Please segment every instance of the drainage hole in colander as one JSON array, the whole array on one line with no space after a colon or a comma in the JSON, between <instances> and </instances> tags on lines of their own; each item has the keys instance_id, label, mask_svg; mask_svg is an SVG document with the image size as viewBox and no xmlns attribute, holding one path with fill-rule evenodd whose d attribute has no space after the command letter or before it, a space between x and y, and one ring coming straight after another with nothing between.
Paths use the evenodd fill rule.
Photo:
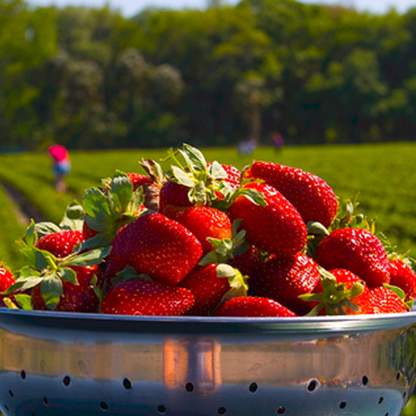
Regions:
<instances>
[{"instance_id":1,"label":"drainage hole in colander","mask_svg":"<svg viewBox=\"0 0 416 416\"><path fill-rule=\"evenodd\" d=\"M252 382L254 383L251 383L249 387L249 391L253 393L257 391L258 389L258 384L256 382Z\"/></svg>"},{"instance_id":2,"label":"drainage hole in colander","mask_svg":"<svg viewBox=\"0 0 416 416\"><path fill-rule=\"evenodd\" d=\"M12 397L13 399L14 395L14 394L12 390L8 390L10 391L8 392L11 398Z\"/></svg>"},{"instance_id":3,"label":"drainage hole in colander","mask_svg":"<svg viewBox=\"0 0 416 416\"><path fill-rule=\"evenodd\" d=\"M109 407L107 403L105 402L100 402L100 405L99 405L101 409L101 410L106 411L110 408Z\"/></svg>"},{"instance_id":4,"label":"drainage hole in colander","mask_svg":"<svg viewBox=\"0 0 416 416\"><path fill-rule=\"evenodd\" d=\"M124 388L127 390L130 390L132 388L132 384L130 380L128 378L124 378L123 383L122 383Z\"/></svg>"},{"instance_id":5,"label":"drainage hole in colander","mask_svg":"<svg viewBox=\"0 0 416 416\"><path fill-rule=\"evenodd\" d=\"M157 408L158 413L160 414L164 414L166 411L166 407L162 405L159 405Z\"/></svg>"},{"instance_id":6,"label":"drainage hole in colander","mask_svg":"<svg viewBox=\"0 0 416 416\"><path fill-rule=\"evenodd\" d=\"M378 401L378 404L380 404L384 401L384 397L381 396Z\"/></svg>"},{"instance_id":7,"label":"drainage hole in colander","mask_svg":"<svg viewBox=\"0 0 416 416\"><path fill-rule=\"evenodd\" d=\"M218 413L219 415L223 415L226 414L227 411L225 407L222 407L218 408Z\"/></svg>"},{"instance_id":8,"label":"drainage hole in colander","mask_svg":"<svg viewBox=\"0 0 416 416\"><path fill-rule=\"evenodd\" d=\"M403 399L405 399L407 395L407 392L404 392L403 395Z\"/></svg>"},{"instance_id":9,"label":"drainage hole in colander","mask_svg":"<svg viewBox=\"0 0 416 416\"><path fill-rule=\"evenodd\" d=\"M347 405L347 403L345 402L341 402L339 406L341 410L342 409L345 409Z\"/></svg>"},{"instance_id":10,"label":"drainage hole in colander","mask_svg":"<svg viewBox=\"0 0 416 416\"><path fill-rule=\"evenodd\" d=\"M26 379L26 373L23 369L20 374L22 379L24 379L22 380Z\"/></svg>"},{"instance_id":11,"label":"drainage hole in colander","mask_svg":"<svg viewBox=\"0 0 416 416\"><path fill-rule=\"evenodd\" d=\"M190 382L188 382L185 387L186 391L189 392L193 392L194 390L194 384Z\"/></svg>"},{"instance_id":12,"label":"drainage hole in colander","mask_svg":"<svg viewBox=\"0 0 416 416\"><path fill-rule=\"evenodd\" d=\"M46 397L43 398L43 404L44 402L45 406L49 406L50 403L48 398Z\"/></svg>"},{"instance_id":13,"label":"drainage hole in colander","mask_svg":"<svg viewBox=\"0 0 416 416\"><path fill-rule=\"evenodd\" d=\"M69 386L71 382L71 378L69 376L65 376L63 379L63 383L65 387L66 385L66 387Z\"/></svg>"},{"instance_id":14,"label":"drainage hole in colander","mask_svg":"<svg viewBox=\"0 0 416 416\"><path fill-rule=\"evenodd\" d=\"M307 388L308 391L312 392L319 386L319 382L316 380L311 380L308 385Z\"/></svg>"},{"instance_id":15,"label":"drainage hole in colander","mask_svg":"<svg viewBox=\"0 0 416 416\"><path fill-rule=\"evenodd\" d=\"M365 375L362 377L362 383L364 386L368 385L369 381L368 377Z\"/></svg>"},{"instance_id":16,"label":"drainage hole in colander","mask_svg":"<svg viewBox=\"0 0 416 416\"><path fill-rule=\"evenodd\" d=\"M282 406L279 406L278 410L277 408L277 414L281 415L285 413L286 412L286 408Z\"/></svg>"},{"instance_id":17,"label":"drainage hole in colander","mask_svg":"<svg viewBox=\"0 0 416 416\"><path fill-rule=\"evenodd\" d=\"M4 405L4 409L7 411L9 411L9 407L5 404Z\"/></svg>"}]
</instances>

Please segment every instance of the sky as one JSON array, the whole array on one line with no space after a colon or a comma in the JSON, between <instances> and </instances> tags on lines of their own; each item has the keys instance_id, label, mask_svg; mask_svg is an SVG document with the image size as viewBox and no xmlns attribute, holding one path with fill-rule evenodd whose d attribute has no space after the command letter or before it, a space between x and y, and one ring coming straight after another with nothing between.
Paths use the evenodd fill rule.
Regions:
<instances>
[{"instance_id":1,"label":"sky","mask_svg":"<svg viewBox=\"0 0 416 416\"><path fill-rule=\"evenodd\" d=\"M100 8L107 4L113 9L119 10L125 17L131 17L144 8L148 6L160 7L173 9L192 8L203 8L207 5L207 0L27 0L27 3L36 7L41 6L55 5L58 7L64 7L70 5L79 6L96 7ZM399 13L403 13L412 7L416 7L416 0L301 0L302 2L310 4L316 3L339 4L355 7L358 11L368 11L372 13L386 13L391 7L395 7ZM223 2L231 5L236 4L239 0L226 0Z\"/></svg>"}]
</instances>

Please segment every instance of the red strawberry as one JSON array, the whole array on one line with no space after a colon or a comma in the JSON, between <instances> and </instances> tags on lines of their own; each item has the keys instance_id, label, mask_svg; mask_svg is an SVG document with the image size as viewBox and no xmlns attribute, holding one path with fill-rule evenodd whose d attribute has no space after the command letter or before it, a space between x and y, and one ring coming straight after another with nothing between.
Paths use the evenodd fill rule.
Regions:
<instances>
[{"instance_id":1,"label":"red strawberry","mask_svg":"<svg viewBox=\"0 0 416 416\"><path fill-rule=\"evenodd\" d=\"M92 278L98 274L99 274L98 266L86 266L82 267L74 266L69 267L76 272L77 284L67 281L62 280L63 292L57 305L54 310L68 312L98 312L99 306L99 300L93 286ZM32 289L31 300L33 309L38 310L49 310L42 295L41 283L39 284Z\"/></svg>"},{"instance_id":2,"label":"red strawberry","mask_svg":"<svg viewBox=\"0 0 416 416\"><path fill-rule=\"evenodd\" d=\"M85 241L82 231L76 230L65 230L52 233L44 236L39 239L36 246L39 249L48 251L58 258L62 258L72 254L76 246L80 244Z\"/></svg>"},{"instance_id":3,"label":"red strawberry","mask_svg":"<svg viewBox=\"0 0 416 416\"><path fill-rule=\"evenodd\" d=\"M251 177L261 179L281 192L298 211L306 223L313 221L319 222L326 227L330 226L337 212L338 203L336 196L330 186L322 179L317 176L303 170L278 164L271 162L258 161L251 164L250 173Z\"/></svg>"},{"instance_id":4,"label":"red strawberry","mask_svg":"<svg viewBox=\"0 0 416 416\"><path fill-rule=\"evenodd\" d=\"M173 205L185 207L186 206L191 206L194 204L189 200L188 191L189 193L189 188L183 185L170 181L166 181L162 186L160 193L160 199L159 212L164 213L165 207L169 205Z\"/></svg>"},{"instance_id":5,"label":"red strawberry","mask_svg":"<svg viewBox=\"0 0 416 416\"><path fill-rule=\"evenodd\" d=\"M4 266L0 264L0 292L3 292L15 283L15 279L12 273Z\"/></svg>"},{"instance_id":6,"label":"red strawberry","mask_svg":"<svg viewBox=\"0 0 416 416\"><path fill-rule=\"evenodd\" d=\"M306 225L297 211L283 195L274 188L264 183L254 182L243 185L243 189L253 189L263 194L267 203L266 207L257 204L243 195L238 195L228 210L232 221L239 219L243 220L240 227L246 231L246 237L249 242L255 246L270 253L282 255L293 255L300 251L305 247L307 240L307 232Z\"/></svg>"},{"instance_id":7,"label":"red strawberry","mask_svg":"<svg viewBox=\"0 0 416 416\"><path fill-rule=\"evenodd\" d=\"M205 254L216 248L207 238L226 239L230 239L232 236L232 224L227 214L215 208L203 206L187 207L179 207L170 205L165 208L164 215L178 222L191 231L201 243Z\"/></svg>"},{"instance_id":8,"label":"red strawberry","mask_svg":"<svg viewBox=\"0 0 416 416\"><path fill-rule=\"evenodd\" d=\"M411 300L416 298L416 275L410 266L405 263L402 259L397 258L389 262L390 282L391 285L396 286L402 289L405 293L405 300Z\"/></svg>"},{"instance_id":9,"label":"red strawberry","mask_svg":"<svg viewBox=\"0 0 416 416\"><path fill-rule=\"evenodd\" d=\"M387 254L380 240L369 231L365 229L355 228L341 228L333 231L320 242L317 248L315 258L318 263L327 270L339 268L343 268L351 271L365 281L370 286L378 286L390 282L389 265Z\"/></svg>"},{"instance_id":10,"label":"red strawberry","mask_svg":"<svg viewBox=\"0 0 416 416\"><path fill-rule=\"evenodd\" d=\"M101 306L101 312L108 314L141 315L156 315L160 316L181 315L188 311L193 304L194 300L193 294L187 289L175 286L171 286L142 279L135 279L120 282L111 287L104 297Z\"/></svg>"},{"instance_id":11,"label":"red strawberry","mask_svg":"<svg viewBox=\"0 0 416 416\"><path fill-rule=\"evenodd\" d=\"M132 266L138 274L145 274L158 282L169 284L178 284L190 272L202 256L202 245L198 240L187 228L159 213L148 213L139 217L121 229L115 236L112 242L107 264L106 277L113 278L128 265Z\"/></svg>"},{"instance_id":12,"label":"red strawberry","mask_svg":"<svg viewBox=\"0 0 416 416\"><path fill-rule=\"evenodd\" d=\"M250 246L248 250L242 253L235 256L226 263L230 264L233 267L237 269L244 275L250 275L253 269L254 269L260 265L262 257L261 252L258 248L254 246Z\"/></svg>"},{"instance_id":13,"label":"red strawberry","mask_svg":"<svg viewBox=\"0 0 416 416\"><path fill-rule=\"evenodd\" d=\"M138 173L132 172L128 172L130 173L127 173L128 178L130 179L133 185L133 188L136 189L141 186L148 185L152 185L153 183L152 179L146 175Z\"/></svg>"},{"instance_id":14,"label":"red strawberry","mask_svg":"<svg viewBox=\"0 0 416 416\"><path fill-rule=\"evenodd\" d=\"M297 316L296 314L284 306L274 300L268 298L249 296L245 297L236 297L227 301L220 306L215 313L215 316L240 317L293 317Z\"/></svg>"},{"instance_id":15,"label":"red strawberry","mask_svg":"<svg viewBox=\"0 0 416 416\"><path fill-rule=\"evenodd\" d=\"M15 279L12 273L4 266L0 264L0 292L3 292L15 283ZM1 294L0 295L0 307L6 307L5 303L4 303L3 299L5 296Z\"/></svg>"},{"instance_id":16,"label":"red strawberry","mask_svg":"<svg viewBox=\"0 0 416 416\"><path fill-rule=\"evenodd\" d=\"M312 292L320 280L320 272L317 264L313 259L303 254L299 253L292 256L282 256L272 255L256 269L250 274L250 285L256 296L268 297L280 303L299 315L303 315L307 313L312 309L312 305L305 301L299 298L300 295Z\"/></svg>"},{"instance_id":17,"label":"red strawberry","mask_svg":"<svg viewBox=\"0 0 416 416\"><path fill-rule=\"evenodd\" d=\"M244 279L240 272L228 265L220 264L210 264L205 266L196 266L185 278L180 284L180 286L189 289L195 297L195 302L192 308L190 309L189 314L194 315L211 315L216 307L219 305L224 296L233 287L233 293L237 292L242 295L247 293L247 287Z\"/></svg>"},{"instance_id":18,"label":"red strawberry","mask_svg":"<svg viewBox=\"0 0 416 416\"><path fill-rule=\"evenodd\" d=\"M370 301L367 306L363 308L362 313L370 314L389 313L397 313L408 312L408 309L406 305L399 295L394 291L387 287L383 286L378 286L370 289Z\"/></svg>"},{"instance_id":19,"label":"red strawberry","mask_svg":"<svg viewBox=\"0 0 416 416\"><path fill-rule=\"evenodd\" d=\"M314 312L310 315L315 315L319 313L321 315L351 315L364 313L370 300L370 290L363 280L348 270L344 269L335 269L327 272L321 270L322 275L321 279L310 294L300 296L304 300L310 300L312 305L314 305Z\"/></svg>"}]
</instances>

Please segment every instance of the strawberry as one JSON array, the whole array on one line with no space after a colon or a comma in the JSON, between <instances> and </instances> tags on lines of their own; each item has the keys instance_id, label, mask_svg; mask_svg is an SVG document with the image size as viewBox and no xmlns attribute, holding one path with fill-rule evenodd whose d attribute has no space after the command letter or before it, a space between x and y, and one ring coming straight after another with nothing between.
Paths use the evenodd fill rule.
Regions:
<instances>
[{"instance_id":1,"label":"strawberry","mask_svg":"<svg viewBox=\"0 0 416 416\"><path fill-rule=\"evenodd\" d=\"M0 264L0 292L2 292L9 288L9 287L15 283L15 279L11 271L3 265Z\"/></svg>"},{"instance_id":2,"label":"strawberry","mask_svg":"<svg viewBox=\"0 0 416 416\"><path fill-rule=\"evenodd\" d=\"M370 301L370 290L363 280L348 270L344 269L337 269L326 271L321 269L321 279L311 293L299 296L301 299L310 301L314 308L308 315L351 315L363 313Z\"/></svg>"},{"instance_id":3,"label":"strawberry","mask_svg":"<svg viewBox=\"0 0 416 416\"><path fill-rule=\"evenodd\" d=\"M311 222L319 222L326 227L329 227L333 221L337 212L338 202L335 194L330 186L322 179L317 176L303 170L271 162L258 161L251 164L249 176L263 180L283 194L298 211L306 223Z\"/></svg>"},{"instance_id":4,"label":"strawberry","mask_svg":"<svg viewBox=\"0 0 416 416\"><path fill-rule=\"evenodd\" d=\"M284 306L274 300L265 297L245 296L233 298L227 301L220 306L215 313L215 316L240 317L293 317L297 316L296 314Z\"/></svg>"},{"instance_id":5,"label":"strawberry","mask_svg":"<svg viewBox=\"0 0 416 416\"><path fill-rule=\"evenodd\" d=\"M328 270L338 268L343 268L351 271L365 281L371 287L378 286L390 282L389 263L386 251L380 240L368 230L359 228L341 228L333 231L320 242L316 250L316 254L315 259L321 266Z\"/></svg>"},{"instance_id":6,"label":"strawberry","mask_svg":"<svg viewBox=\"0 0 416 416\"><path fill-rule=\"evenodd\" d=\"M207 238L224 239L230 239L232 236L232 225L230 220L226 213L214 208L205 206L181 207L170 205L165 208L164 215L178 222L191 231L202 244L204 254L216 248Z\"/></svg>"},{"instance_id":7,"label":"strawberry","mask_svg":"<svg viewBox=\"0 0 416 416\"><path fill-rule=\"evenodd\" d=\"M186 228L177 222L168 218L160 213L150 212L139 217L119 230L112 241L110 253L107 260L106 277L115 278L118 272L120 272L128 265L132 266L138 274L145 274L158 282L168 284L178 284L190 272L202 256L202 245L194 235Z\"/></svg>"},{"instance_id":8,"label":"strawberry","mask_svg":"<svg viewBox=\"0 0 416 416\"><path fill-rule=\"evenodd\" d=\"M408 312L408 309L402 298L395 291L388 287L384 286L378 286L370 289L370 300L364 309L362 307L362 313L370 314L391 313L397 313Z\"/></svg>"},{"instance_id":9,"label":"strawberry","mask_svg":"<svg viewBox=\"0 0 416 416\"><path fill-rule=\"evenodd\" d=\"M227 261L228 264L237 269L244 275L250 275L253 270L260 265L262 258L261 251L255 246L251 245L246 251L233 257L233 258Z\"/></svg>"},{"instance_id":10,"label":"strawberry","mask_svg":"<svg viewBox=\"0 0 416 416\"><path fill-rule=\"evenodd\" d=\"M194 302L194 296L188 289L164 284L142 279L133 279L119 282L112 286L104 297L101 306L101 312L108 314L141 315L155 315L159 316L182 315L188 311L192 306Z\"/></svg>"},{"instance_id":11,"label":"strawberry","mask_svg":"<svg viewBox=\"0 0 416 416\"><path fill-rule=\"evenodd\" d=\"M93 278L99 273L98 266L87 266L83 267L75 266L71 266L71 269L75 271L76 274L77 284L69 281L62 281L63 292L54 310L66 312L98 312L99 306L99 300L94 289L94 285ZM32 289L31 298L32 307L36 310L49 310L42 293L42 285L39 284Z\"/></svg>"},{"instance_id":12,"label":"strawberry","mask_svg":"<svg viewBox=\"0 0 416 416\"><path fill-rule=\"evenodd\" d=\"M241 188L244 190L254 190L264 195L266 205L261 205L256 203L244 194L237 195L230 207L228 212L232 221L239 219L243 220L240 227L246 231L246 237L249 242L255 246L270 253L282 255L293 255L300 251L305 247L307 240L307 232L306 225L297 211L283 195L274 188L264 183L255 182L246 184Z\"/></svg>"},{"instance_id":13,"label":"strawberry","mask_svg":"<svg viewBox=\"0 0 416 416\"><path fill-rule=\"evenodd\" d=\"M3 265L0 264L0 292L4 291L10 287L15 283L15 279L13 275L8 268L7 268ZM0 307L6 307L6 305L3 300L6 295L5 295L1 294L0 295ZM8 296L10 297L10 295L7 295Z\"/></svg>"},{"instance_id":14,"label":"strawberry","mask_svg":"<svg viewBox=\"0 0 416 416\"><path fill-rule=\"evenodd\" d=\"M194 315L212 315L214 310L220 303L223 298L227 293L233 296L237 293L240 295L246 294L248 288L244 278L239 271L228 265L222 264L210 264L205 266L196 266L185 278L179 285L190 290L195 297L195 302L192 308L190 309L189 314Z\"/></svg>"},{"instance_id":15,"label":"strawberry","mask_svg":"<svg viewBox=\"0 0 416 416\"><path fill-rule=\"evenodd\" d=\"M133 187L134 191L135 190L142 186L148 185L152 185L153 183L152 179L149 176L142 174L134 172L129 172L125 174L127 175L127 177L131 180Z\"/></svg>"},{"instance_id":16,"label":"strawberry","mask_svg":"<svg viewBox=\"0 0 416 416\"><path fill-rule=\"evenodd\" d=\"M312 292L320 280L320 272L317 263L311 258L303 254L299 253L291 256L285 256L271 255L257 268L250 274L250 286L256 296L268 297L280 303L299 315L303 315L307 313L311 310L312 306L305 301L299 298L300 295Z\"/></svg>"},{"instance_id":17,"label":"strawberry","mask_svg":"<svg viewBox=\"0 0 416 416\"><path fill-rule=\"evenodd\" d=\"M82 231L76 230L63 230L54 233L48 234L40 238L36 244L36 246L38 249L47 251L59 258L65 257L73 253L74 249L84 241L84 237Z\"/></svg>"},{"instance_id":18,"label":"strawberry","mask_svg":"<svg viewBox=\"0 0 416 416\"><path fill-rule=\"evenodd\" d=\"M72 241L72 247L61 237L67 235L65 231L49 234L37 240L38 235L35 224L32 220L25 234L18 242L27 265L20 270L15 282L6 292L13 294L20 305L26 309L30 308L80 312L93 312L98 310L99 301L94 289L96 285L103 286L99 265L108 254L109 249L98 249L81 252L72 248L77 245L77 240ZM60 244L63 240L65 244Z\"/></svg>"},{"instance_id":19,"label":"strawberry","mask_svg":"<svg viewBox=\"0 0 416 416\"><path fill-rule=\"evenodd\" d=\"M402 259L397 258L389 261L390 284L398 287L402 289L405 293L405 301L416 299L416 275L410 266Z\"/></svg>"}]
</instances>

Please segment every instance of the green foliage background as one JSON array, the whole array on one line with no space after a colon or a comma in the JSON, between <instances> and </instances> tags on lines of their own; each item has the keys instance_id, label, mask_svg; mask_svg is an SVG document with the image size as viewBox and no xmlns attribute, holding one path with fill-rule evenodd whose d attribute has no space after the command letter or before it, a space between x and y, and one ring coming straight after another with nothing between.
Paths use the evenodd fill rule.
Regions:
<instances>
[{"instance_id":1,"label":"green foliage background","mask_svg":"<svg viewBox=\"0 0 416 416\"><path fill-rule=\"evenodd\" d=\"M22 0L0 0L0 150L38 150L56 140L72 149L149 148L176 146L185 141L198 146L233 145L243 138L253 136L266 145L271 144L271 132L280 130L288 144L375 142L395 140L414 140L416 131L416 7L400 15L394 9L383 15L374 15L343 6L306 5L293 0L242 0L233 7L214 0L206 9L168 10L149 8L128 19L112 8L56 7L30 7Z\"/></svg>"}]
</instances>

